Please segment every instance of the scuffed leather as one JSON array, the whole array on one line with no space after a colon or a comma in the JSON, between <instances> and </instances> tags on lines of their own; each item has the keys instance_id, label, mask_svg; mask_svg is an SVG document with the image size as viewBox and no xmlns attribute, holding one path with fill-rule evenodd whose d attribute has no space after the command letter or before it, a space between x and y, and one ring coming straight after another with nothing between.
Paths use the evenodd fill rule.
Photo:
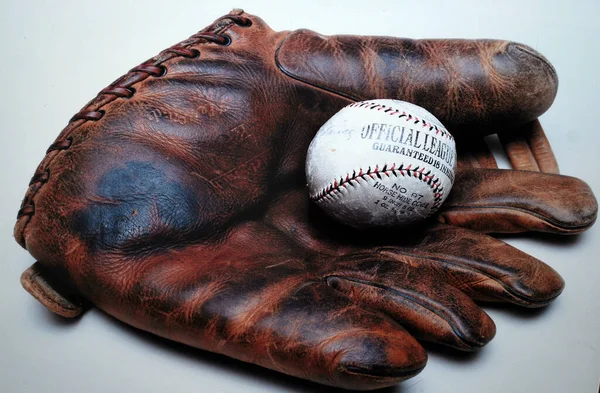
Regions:
<instances>
[{"instance_id":1,"label":"scuffed leather","mask_svg":"<svg viewBox=\"0 0 600 393\"><path fill-rule=\"evenodd\" d=\"M494 169L480 169L470 170L466 169L457 171L455 182L461 186L453 188L440 213L441 221L468 228L481 232L512 233L531 231L558 233L579 233L589 228L595 222L597 211L594 194L587 184L576 178L551 174L526 171L510 171ZM563 192L559 190L570 190L573 192Z\"/></svg>"},{"instance_id":2,"label":"scuffed leather","mask_svg":"<svg viewBox=\"0 0 600 393\"><path fill-rule=\"evenodd\" d=\"M100 309L133 326L173 340L320 383L352 389L372 389L391 385L416 374L425 366L427 356L417 339L470 351L485 345L495 335L495 324L474 301L509 302L527 307L545 306L560 294L565 283L551 267L507 244L474 231L431 221L418 228L356 231L333 222L308 200L303 168L307 147L320 125L354 98L379 97L409 99L432 110L442 121L453 125L456 136L488 133L496 125L517 127L541 114L552 102L556 88L555 72L539 54L516 44L491 41L418 41L370 37L323 37L307 31L275 33L259 18L236 11L203 30L213 41L190 39L162 53L116 81L82 110L59 136L40 165L25 198L15 229L15 238L47 269ZM587 229L594 220L598 205L585 182L557 175L470 168L467 164L458 174L451 202L439 219L487 232L537 230L577 232ZM435 63L417 63L416 48L436 58ZM219 45L212 33L232 38L228 46ZM571 194L579 195L574 203L565 204ZM432 88L436 96L419 93Z\"/></svg>"},{"instance_id":3,"label":"scuffed leather","mask_svg":"<svg viewBox=\"0 0 600 393\"><path fill-rule=\"evenodd\" d=\"M23 287L43 305L56 314L69 318L73 318L79 316L83 310L90 307L87 301L75 290L66 283L56 279L52 273L43 264L36 262L22 274L20 280Z\"/></svg>"},{"instance_id":4,"label":"scuffed leather","mask_svg":"<svg viewBox=\"0 0 600 393\"><path fill-rule=\"evenodd\" d=\"M277 51L276 60L282 71L291 77L319 88L325 89L358 101L381 97L400 97L409 102L426 104L428 110L440 119L444 119L445 126L454 134L459 126L462 136L470 129L479 134L483 128L489 133L532 121L548 109L557 92L558 82L554 68L542 55L530 48L513 42L493 40L423 40L401 39L389 37L323 36L309 30L299 30L289 34L280 45Z\"/></svg>"}]
</instances>

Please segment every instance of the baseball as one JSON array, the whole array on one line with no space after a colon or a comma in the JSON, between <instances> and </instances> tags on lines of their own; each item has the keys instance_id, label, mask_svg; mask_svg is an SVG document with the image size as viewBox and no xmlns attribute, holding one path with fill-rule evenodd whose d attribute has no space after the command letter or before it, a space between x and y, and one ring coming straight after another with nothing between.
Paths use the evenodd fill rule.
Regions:
<instances>
[{"instance_id":1,"label":"baseball","mask_svg":"<svg viewBox=\"0 0 600 393\"><path fill-rule=\"evenodd\" d=\"M388 99L379 99L350 104L336 114L322 126L310 144L307 156L306 171L310 198L332 217L357 228L405 225L424 219L436 212L447 197L454 182L456 166L456 149L454 139L437 118L423 108L407 102Z\"/></svg>"}]
</instances>

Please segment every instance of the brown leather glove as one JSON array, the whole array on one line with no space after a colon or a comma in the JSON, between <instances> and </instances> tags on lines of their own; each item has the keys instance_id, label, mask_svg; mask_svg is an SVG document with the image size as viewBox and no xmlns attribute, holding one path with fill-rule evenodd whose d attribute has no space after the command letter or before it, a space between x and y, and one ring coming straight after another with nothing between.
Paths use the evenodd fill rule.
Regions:
<instances>
[{"instance_id":1,"label":"brown leather glove","mask_svg":"<svg viewBox=\"0 0 600 393\"><path fill-rule=\"evenodd\" d=\"M556 92L556 75L545 59L526 46L498 41L414 40L348 36L326 37L305 30L275 33L258 18L235 10L193 37L165 51L118 79L76 115L51 147L34 176L19 214L14 237L39 261L21 277L26 289L53 311L66 316L78 316L87 301L128 324L180 342L321 383L353 389L371 389L390 385L419 373L427 356L414 337L469 351L483 345L495 335L494 323L473 300L509 302L532 308L545 305L559 295L564 285L559 275L544 263L488 236L444 223L429 222L418 228L359 232L334 223L308 201L303 168L307 146L321 124L352 100L380 97L405 99L429 108L458 138L526 125L548 108ZM597 205L589 187L578 179L552 174L491 169L490 154L460 141L467 152L440 220L486 232L545 231L577 234L595 221Z\"/></svg>"}]
</instances>

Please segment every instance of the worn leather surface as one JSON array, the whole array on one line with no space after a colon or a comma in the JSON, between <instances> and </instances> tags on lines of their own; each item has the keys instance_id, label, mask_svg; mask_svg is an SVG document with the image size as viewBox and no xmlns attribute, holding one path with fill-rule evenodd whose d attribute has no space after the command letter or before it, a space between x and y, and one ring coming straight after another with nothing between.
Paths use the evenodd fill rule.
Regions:
<instances>
[{"instance_id":1,"label":"worn leather surface","mask_svg":"<svg viewBox=\"0 0 600 393\"><path fill-rule=\"evenodd\" d=\"M352 389L371 389L391 385L418 373L425 366L427 355L417 340L430 341L462 350L473 350L486 344L495 335L495 324L474 301L510 302L525 307L544 307L561 293L564 284L558 273L544 263L500 241L466 228L484 232L546 231L556 233L579 233L593 224L597 210L596 200L584 181L556 174L494 169L495 162L478 137L501 127L517 130L536 124L535 119L551 105L558 84L553 68L541 55L523 45L497 41L416 41L384 37L324 37L308 31L274 32L259 18L235 10L191 38L168 49L115 81L78 113L58 137L36 171L19 212L14 238L39 261L34 271L24 275L24 284L37 283L31 293L60 315L73 316L78 301L63 301L51 287L62 281L72 298L83 298L113 316L133 326L173 340L317 382ZM339 109L357 99L382 97L410 100L431 110L457 137L463 154L453 193L439 218L420 227L358 231L336 224L308 200L303 168L306 150L317 129ZM516 167L536 164L535 170L558 171L539 131L520 146L527 153L514 161ZM54 278L50 281L27 279L44 270Z\"/></svg>"},{"instance_id":2,"label":"worn leather surface","mask_svg":"<svg viewBox=\"0 0 600 393\"><path fill-rule=\"evenodd\" d=\"M443 121L450 131L460 126L463 136L469 129L478 132L484 127L490 132L533 120L547 109L554 98L558 84L555 71L545 58L527 46L511 42L494 40L417 40L380 37L366 37L346 36L326 37L308 30L298 30L287 35L277 50L276 60L282 71L291 77L317 87L360 101L375 97L401 97L408 102L427 103L428 110ZM312 48L308 53L304 48Z\"/></svg>"},{"instance_id":3,"label":"worn leather surface","mask_svg":"<svg viewBox=\"0 0 600 393\"><path fill-rule=\"evenodd\" d=\"M591 190L582 184L581 180L572 177L526 171L508 171L489 169L478 169L476 170L458 170L456 183L460 186L453 189L440 214L442 221L476 230L480 232L513 233L531 231L558 233L580 233L594 222L598 206L593 202L595 198Z\"/></svg>"}]
</instances>

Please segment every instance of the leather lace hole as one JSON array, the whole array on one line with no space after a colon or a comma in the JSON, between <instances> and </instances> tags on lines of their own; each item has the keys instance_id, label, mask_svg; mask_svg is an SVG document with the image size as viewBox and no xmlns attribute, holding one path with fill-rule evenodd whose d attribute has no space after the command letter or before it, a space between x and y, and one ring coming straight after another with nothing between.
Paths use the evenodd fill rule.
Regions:
<instances>
[{"instance_id":1,"label":"leather lace hole","mask_svg":"<svg viewBox=\"0 0 600 393\"><path fill-rule=\"evenodd\" d=\"M129 98L128 99L134 96L136 92L136 89L132 87L130 87L126 89L129 90L130 94L130 96L125 98Z\"/></svg>"},{"instance_id":2,"label":"leather lace hole","mask_svg":"<svg viewBox=\"0 0 600 393\"><path fill-rule=\"evenodd\" d=\"M96 120L99 120L103 118L105 116L106 112L105 110L98 110L101 116ZM66 138L71 141L72 143L72 138Z\"/></svg>"},{"instance_id":3,"label":"leather lace hole","mask_svg":"<svg viewBox=\"0 0 600 393\"><path fill-rule=\"evenodd\" d=\"M244 18L236 22L239 26L244 27L248 27L252 26L252 22L251 20L247 18Z\"/></svg>"},{"instance_id":4,"label":"leather lace hole","mask_svg":"<svg viewBox=\"0 0 600 393\"><path fill-rule=\"evenodd\" d=\"M228 35L222 34L224 35L219 35L224 39L223 43L218 43L219 45L224 46L229 46L231 44L232 40Z\"/></svg>"},{"instance_id":5,"label":"leather lace hole","mask_svg":"<svg viewBox=\"0 0 600 393\"><path fill-rule=\"evenodd\" d=\"M162 71L158 74L154 75L156 77L162 77L166 75L167 73L167 67L163 65L159 65L158 68Z\"/></svg>"},{"instance_id":6,"label":"leather lace hole","mask_svg":"<svg viewBox=\"0 0 600 393\"><path fill-rule=\"evenodd\" d=\"M196 49L191 49L192 54L189 57L189 58L194 59L198 58L200 55L200 51Z\"/></svg>"}]
</instances>

